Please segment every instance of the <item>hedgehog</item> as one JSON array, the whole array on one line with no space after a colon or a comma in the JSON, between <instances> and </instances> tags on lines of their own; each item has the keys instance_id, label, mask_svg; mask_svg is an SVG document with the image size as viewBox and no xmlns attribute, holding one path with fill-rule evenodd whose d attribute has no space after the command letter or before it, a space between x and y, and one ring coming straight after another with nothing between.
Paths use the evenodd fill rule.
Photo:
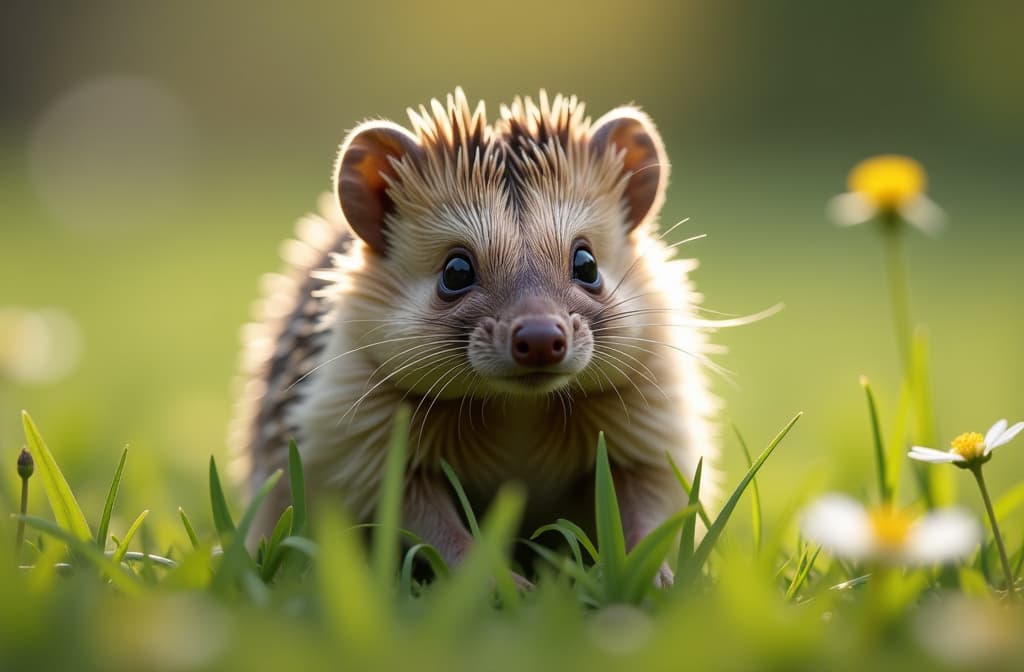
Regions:
<instances>
[{"instance_id":1,"label":"hedgehog","mask_svg":"<svg viewBox=\"0 0 1024 672\"><path fill-rule=\"evenodd\" d=\"M650 118L634 105L616 108L592 122L575 96L516 97L490 124L483 101L473 107L461 89L409 112L410 128L382 120L366 121L347 134L336 160L332 192L321 197L318 213L299 220L297 237L283 247L289 273L268 277L256 321L243 330L245 383L236 419L236 443L253 489L287 464L290 439L299 447L311 500L318 506L340 506L357 522L372 521L396 412L403 403L412 408L401 510L401 526L434 546L449 565L457 566L474 544L441 466L445 460L456 473L474 510L484 510L501 485L514 480L526 489L525 529L563 517L591 526L597 436L604 433L628 549L687 503L672 466L692 477L699 460L711 463L716 455L713 419L719 404L708 388L710 322L699 318L701 298L690 278L697 261L679 258L658 232L657 217L665 198L670 168L663 142ZM291 497L283 479L260 510L249 541L268 535ZM664 563L657 581L670 585L673 574Z\"/></svg>"}]
</instances>

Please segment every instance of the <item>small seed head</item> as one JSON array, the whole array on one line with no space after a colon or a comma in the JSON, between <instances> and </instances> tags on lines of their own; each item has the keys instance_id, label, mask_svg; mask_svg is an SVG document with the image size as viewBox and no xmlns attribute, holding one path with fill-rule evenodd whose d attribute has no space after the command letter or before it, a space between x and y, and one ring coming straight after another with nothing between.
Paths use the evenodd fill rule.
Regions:
<instances>
[{"instance_id":1,"label":"small seed head","mask_svg":"<svg viewBox=\"0 0 1024 672\"><path fill-rule=\"evenodd\" d=\"M34 460L27 448L23 448L17 460L17 468L18 474L21 479L26 480L32 476L34 472Z\"/></svg>"}]
</instances>

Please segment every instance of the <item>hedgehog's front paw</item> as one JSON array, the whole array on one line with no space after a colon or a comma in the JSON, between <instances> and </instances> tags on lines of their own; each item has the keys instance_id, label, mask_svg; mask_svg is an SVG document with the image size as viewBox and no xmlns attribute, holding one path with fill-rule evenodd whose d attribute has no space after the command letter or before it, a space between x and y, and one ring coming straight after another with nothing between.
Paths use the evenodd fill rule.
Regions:
<instances>
[{"instance_id":1,"label":"hedgehog's front paw","mask_svg":"<svg viewBox=\"0 0 1024 672\"><path fill-rule=\"evenodd\" d=\"M535 589L535 585L530 581L516 572L509 571L509 575L516 587L517 591L522 594L529 592ZM490 589L492 593L497 592L497 580L492 576L490 580Z\"/></svg>"},{"instance_id":2,"label":"hedgehog's front paw","mask_svg":"<svg viewBox=\"0 0 1024 672\"><path fill-rule=\"evenodd\" d=\"M512 579L520 593L524 593L529 592L535 589L535 585L529 580L515 572L510 572Z\"/></svg>"},{"instance_id":3,"label":"hedgehog's front paw","mask_svg":"<svg viewBox=\"0 0 1024 672\"><path fill-rule=\"evenodd\" d=\"M664 590L670 589L674 583L674 574L667 562L663 562L660 567L654 578L654 584L656 588Z\"/></svg>"}]
</instances>

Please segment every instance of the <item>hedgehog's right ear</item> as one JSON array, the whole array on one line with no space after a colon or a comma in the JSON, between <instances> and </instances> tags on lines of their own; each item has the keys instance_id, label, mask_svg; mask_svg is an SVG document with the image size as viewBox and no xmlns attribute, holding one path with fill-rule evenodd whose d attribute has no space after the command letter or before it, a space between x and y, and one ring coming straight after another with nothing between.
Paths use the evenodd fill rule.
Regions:
<instances>
[{"instance_id":1,"label":"hedgehog's right ear","mask_svg":"<svg viewBox=\"0 0 1024 672\"><path fill-rule=\"evenodd\" d=\"M657 215L664 201L668 181L669 165L661 138L647 115L634 107L621 107L611 111L597 120L592 128L590 142L592 148L600 157L609 151L620 152L622 156L622 170L626 180L624 196L627 209L627 229L631 230Z\"/></svg>"},{"instance_id":2,"label":"hedgehog's right ear","mask_svg":"<svg viewBox=\"0 0 1024 672\"><path fill-rule=\"evenodd\" d=\"M335 171L335 191L346 219L353 231L377 253L386 254L384 231L386 215L392 211L394 205L387 192L389 181L396 179L395 163L407 156L419 157L421 150L416 138L407 130L392 122L374 121L362 124L351 132L341 148Z\"/></svg>"}]
</instances>

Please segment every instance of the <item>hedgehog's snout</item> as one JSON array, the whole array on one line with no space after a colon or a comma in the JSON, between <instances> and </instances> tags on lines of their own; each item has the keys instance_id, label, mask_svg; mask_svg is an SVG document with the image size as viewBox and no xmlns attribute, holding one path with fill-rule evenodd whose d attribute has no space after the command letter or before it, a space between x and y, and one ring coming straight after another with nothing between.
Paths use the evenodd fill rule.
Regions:
<instances>
[{"instance_id":1,"label":"hedgehog's snout","mask_svg":"<svg viewBox=\"0 0 1024 672\"><path fill-rule=\"evenodd\" d=\"M567 337L565 328L553 316L527 317L516 321L511 332L510 346L512 358L521 366L542 367L558 364L564 359L567 351Z\"/></svg>"},{"instance_id":2,"label":"hedgehog's snout","mask_svg":"<svg viewBox=\"0 0 1024 672\"><path fill-rule=\"evenodd\" d=\"M541 296L529 296L513 302L492 317L488 316L480 319L470 339L468 357L473 368L491 388L516 394L547 394L568 384L586 367L591 358L592 342L584 319L578 314L570 313L553 298Z\"/></svg>"}]
</instances>

